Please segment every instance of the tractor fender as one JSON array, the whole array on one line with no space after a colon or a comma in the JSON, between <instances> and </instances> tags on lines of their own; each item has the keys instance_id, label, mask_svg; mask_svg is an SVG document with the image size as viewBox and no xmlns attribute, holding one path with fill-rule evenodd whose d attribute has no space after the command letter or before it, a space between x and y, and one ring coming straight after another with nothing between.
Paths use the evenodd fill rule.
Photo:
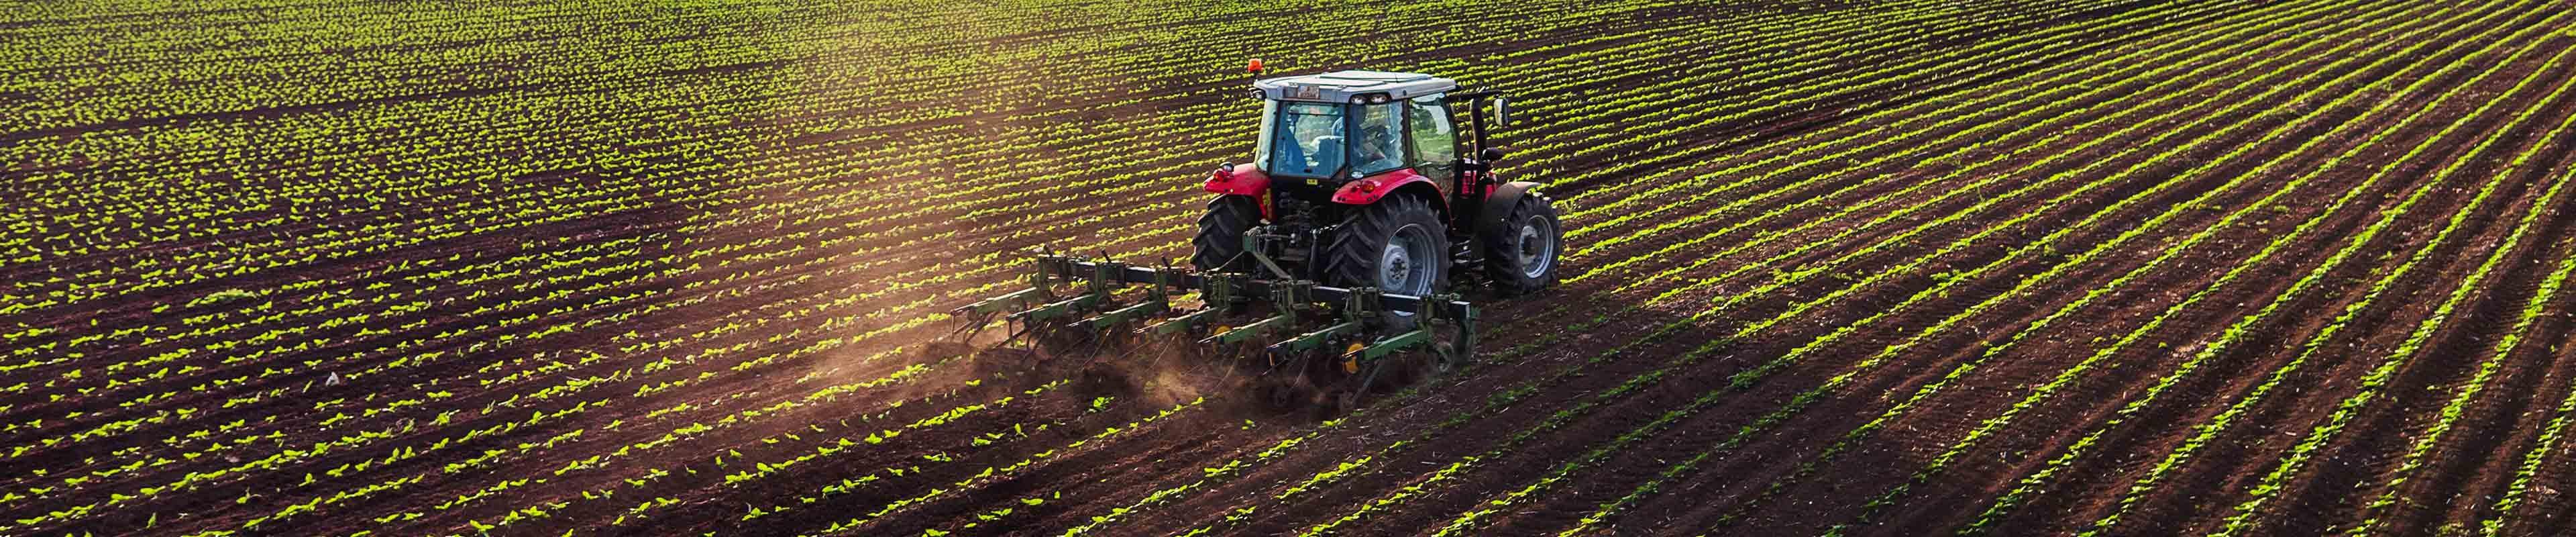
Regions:
<instances>
[{"instance_id":1,"label":"tractor fender","mask_svg":"<svg viewBox=\"0 0 2576 537\"><path fill-rule=\"evenodd\" d=\"M1515 205L1531 190L1538 187L1540 183L1525 181L1514 181L1493 186L1476 212L1475 233L1480 239L1489 243L1499 237L1504 219L1508 217Z\"/></svg>"},{"instance_id":2,"label":"tractor fender","mask_svg":"<svg viewBox=\"0 0 2576 537\"><path fill-rule=\"evenodd\" d=\"M1367 205L1397 191L1430 190L1428 197L1436 206L1441 202L1437 187L1432 180L1409 169L1399 169L1364 177L1347 183L1338 188L1331 198L1334 203L1353 205Z\"/></svg>"},{"instance_id":3,"label":"tractor fender","mask_svg":"<svg viewBox=\"0 0 2576 537\"><path fill-rule=\"evenodd\" d=\"M1247 163L1224 167L1220 167L1213 172L1202 188L1209 192L1230 195L1259 196L1267 194L1270 181L1266 174L1252 164Z\"/></svg>"}]
</instances>

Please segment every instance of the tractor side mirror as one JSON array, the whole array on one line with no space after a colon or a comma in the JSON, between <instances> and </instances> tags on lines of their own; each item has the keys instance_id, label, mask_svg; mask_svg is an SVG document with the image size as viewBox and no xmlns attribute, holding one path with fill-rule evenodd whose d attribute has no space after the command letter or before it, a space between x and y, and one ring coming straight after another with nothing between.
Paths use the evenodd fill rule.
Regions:
<instances>
[{"instance_id":1,"label":"tractor side mirror","mask_svg":"<svg viewBox=\"0 0 2576 537\"><path fill-rule=\"evenodd\" d=\"M1497 96L1495 103L1495 111L1497 126L1504 127L1510 124L1511 116L1508 96Z\"/></svg>"},{"instance_id":2,"label":"tractor side mirror","mask_svg":"<svg viewBox=\"0 0 2576 537\"><path fill-rule=\"evenodd\" d=\"M1479 153L1478 157L1481 162L1489 163L1498 161L1504 157L1506 152L1501 148L1495 147L1485 149Z\"/></svg>"}]
</instances>

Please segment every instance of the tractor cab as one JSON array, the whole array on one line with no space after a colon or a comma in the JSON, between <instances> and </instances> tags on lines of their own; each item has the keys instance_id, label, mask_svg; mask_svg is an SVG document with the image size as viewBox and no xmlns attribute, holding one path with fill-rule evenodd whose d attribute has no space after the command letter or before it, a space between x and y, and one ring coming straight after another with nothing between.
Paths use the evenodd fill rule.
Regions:
<instances>
[{"instance_id":1,"label":"tractor cab","mask_svg":"<svg viewBox=\"0 0 2576 537\"><path fill-rule=\"evenodd\" d=\"M1375 190L1413 186L1432 189L1425 195L1444 200L1471 189L1474 177L1460 177L1461 141L1471 143L1464 153L1475 156L1484 151L1482 121L1472 121L1476 136L1462 141L1450 103L1469 102L1472 110L1481 106L1480 98L1499 95L1488 92L1458 93L1456 81L1424 74L1350 70L1311 75L1256 80L1254 94L1263 101L1262 118L1251 167L1289 187L1314 193L1330 192L1339 204L1366 204L1380 197Z\"/></svg>"},{"instance_id":2,"label":"tractor cab","mask_svg":"<svg viewBox=\"0 0 2576 537\"><path fill-rule=\"evenodd\" d=\"M1256 166L1275 176L1331 180L1345 180L1388 172L1426 161L1448 161L1455 158L1455 136L1443 93L1457 88L1454 81L1421 74L1362 71L1342 71L1323 74L1256 81L1264 102L1262 128L1254 156Z\"/></svg>"}]
</instances>

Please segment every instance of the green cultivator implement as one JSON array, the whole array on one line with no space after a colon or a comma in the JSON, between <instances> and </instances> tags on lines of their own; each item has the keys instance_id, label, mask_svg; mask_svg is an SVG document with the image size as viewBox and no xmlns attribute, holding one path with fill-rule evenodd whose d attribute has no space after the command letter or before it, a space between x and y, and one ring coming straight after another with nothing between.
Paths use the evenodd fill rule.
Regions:
<instances>
[{"instance_id":1,"label":"green cultivator implement","mask_svg":"<svg viewBox=\"0 0 2576 537\"><path fill-rule=\"evenodd\" d=\"M1488 144L1487 109L1497 127L1508 121L1508 97L1493 91L1460 91L1452 80L1413 73L1344 71L1255 81L1253 95L1264 107L1253 162L1220 165L1201 186L1214 195L1199 220L1190 267L1129 265L1109 260L1047 255L1037 257L1028 288L958 308L970 337L998 317L1011 327L1011 338L1064 347L1064 342L1121 343L1133 340L1187 342L1242 358L1221 363L1267 370L1275 400L1295 399L1294 392L1325 386L1345 394L1345 405L1378 383L1379 372L1438 370L1470 359L1476 338L1476 309L1449 292L1454 281L1480 283L1498 295L1532 294L1555 284L1561 238L1556 209L1534 182L1501 180L1492 168L1505 152ZM1319 382L1317 377L1343 377L1354 383Z\"/></svg>"},{"instance_id":2,"label":"green cultivator implement","mask_svg":"<svg viewBox=\"0 0 2576 537\"><path fill-rule=\"evenodd\" d=\"M953 313L965 319L968 334L999 321L1010 328L1006 342L1074 349L1083 343L1196 345L1233 360L1228 369L1257 371L1275 383L1269 395L1285 405L1318 393L1338 392L1345 406L1377 384L1383 372L1407 359L1421 359L1410 365L1445 368L1471 358L1475 340L1475 307L1453 295L1416 296L1387 294L1371 287L1351 288L1327 286L1311 281L1226 272L1201 272L1170 266L1135 266L1104 259L1046 255L1036 257L1027 288L960 307Z\"/></svg>"}]
</instances>

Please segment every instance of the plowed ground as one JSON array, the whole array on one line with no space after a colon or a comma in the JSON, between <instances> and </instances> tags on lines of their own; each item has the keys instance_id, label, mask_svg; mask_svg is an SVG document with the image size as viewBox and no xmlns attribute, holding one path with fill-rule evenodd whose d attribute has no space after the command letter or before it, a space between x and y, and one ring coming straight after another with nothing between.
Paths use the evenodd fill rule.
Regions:
<instances>
[{"instance_id":1,"label":"plowed ground","mask_svg":"<svg viewBox=\"0 0 2576 537\"><path fill-rule=\"evenodd\" d=\"M2576 534L2576 299L2576 31L2576 13L2546 0L1887 2L1210 3L591 3L476 6L255 2L217 8L113 2L0 14L8 67L0 245L0 534L221 535L1417 535ZM1249 56L1297 73L1352 67L1433 72L1519 95L1502 174L1548 183L1569 234L1564 283L1535 296L1485 301L1478 359L1326 417L1272 408L1186 347L1105 344L1028 354L954 343L949 308L1015 288L1022 251L1045 248L1138 260L1185 257L1200 203L1196 170L1243 157L1256 113L1229 67Z\"/></svg>"}]
</instances>

